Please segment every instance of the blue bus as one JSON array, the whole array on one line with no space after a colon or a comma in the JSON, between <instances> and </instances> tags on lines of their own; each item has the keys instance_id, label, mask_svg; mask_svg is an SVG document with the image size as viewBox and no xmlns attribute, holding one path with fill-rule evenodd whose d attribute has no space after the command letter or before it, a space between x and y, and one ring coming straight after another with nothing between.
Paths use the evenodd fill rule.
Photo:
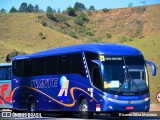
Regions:
<instances>
[{"instance_id":1,"label":"blue bus","mask_svg":"<svg viewBox=\"0 0 160 120\"><path fill-rule=\"evenodd\" d=\"M12 88L11 84L12 86L11 79L11 70L12 64L10 63L0 63L0 109L11 109L12 107Z\"/></svg>"},{"instance_id":2,"label":"blue bus","mask_svg":"<svg viewBox=\"0 0 160 120\"><path fill-rule=\"evenodd\" d=\"M143 54L137 49L130 46L118 44L111 44L94 43L90 44L84 44L72 46L64 47L38 52L31 54L14 57L12 64L13 64L12 93L13 91L13 108L20 110L26 110L32 112L53 112L59 111L63 115L68 115L73 114L73 111L78 112L80 117L85 118L92 118L93 113L110 112L112 116L119 112L126 113L136 111L147 112L150 108L149 80L147 71L146 64L150 65L152 69L152 75L155 76L156 74L156 67L153 63L149 61L145 61Z\"/></svg>"}]
</instances>

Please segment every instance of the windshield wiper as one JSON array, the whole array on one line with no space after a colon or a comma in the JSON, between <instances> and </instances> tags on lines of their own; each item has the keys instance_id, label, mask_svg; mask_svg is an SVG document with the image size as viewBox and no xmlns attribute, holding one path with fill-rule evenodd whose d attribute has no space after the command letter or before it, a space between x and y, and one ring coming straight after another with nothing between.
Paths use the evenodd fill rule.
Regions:
<instances>
[{"instance_id":1,"label":"windshield wiper","mask_svg":"<svg viewBox=\"0 0 160 120\"><path fill-rule=\"evenodd\" d=\"M137 89L137 91L140 95L141 93L141 92L138 86L134 80L132 78L132 83L134 84Z\"/></svg>"},{"instance_id":2,"label":"windshield wiper","mask_svg":"<svg viewBox=\"0 0 160 120\"><path fill-rule=\"evenodd\" d=\"M123 90L128 89L130 93L130 91L132 86L131 87L131 82L134 84L137 89L138 93L140 94L141 93L139 88L137 84L136 84L134 80L132 80L129 73L128 66L126 64L125 58L123 57L125 67L124 65L123 68L125 68L125 73L124 71L125 76L124 80L123 80L121 85L119 89L118 90L117 94L120 94L118 93L125 91ZM127 87L125 85L126 83ZM123 89L121 88L124 87ZM121 91L121 89L122 89L122 90Z\"/></svg>"},{"instance_id":3,"label":"windshield wiper","mask_svg":"<svg viewBox=\"0 0 160 120\"><path fill-rule=\"evenodd\" d=\"M119 94L119 93L124 91L125 87L124 88L121 92L121 90L125 83L129 84L128 83L129 74L128 71L126 64L124 56L123 58L125 67L124 65L123 68L125 68L125 73L124 71L125 76L124 80L123 80L121 85L119 89L118 90L117 94Z\"/></svg>"}]
</instances>

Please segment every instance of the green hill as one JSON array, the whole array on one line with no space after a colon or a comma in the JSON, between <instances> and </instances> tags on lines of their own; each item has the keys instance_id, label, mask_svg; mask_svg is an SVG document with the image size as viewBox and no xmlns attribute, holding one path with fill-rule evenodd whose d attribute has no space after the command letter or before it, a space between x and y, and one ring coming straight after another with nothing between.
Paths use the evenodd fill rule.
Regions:
<instances>
[{"instance_id":1,"label":"green hill","mask_svg":"<svg viewBox=\"0 0 160 120\"><path fill-rule=\"evenodd\" d=\"M77 25L75 22L76 17L71 17L64 13L56 13L55 16L57 21L52 20L46 17L46 15L41 13L14 13L0 14L0 62L4 62L6 55L13 51L17 51L21 52L30 53L56 47L77 44L92 42L111 42L127 44L137 48L143 52L145 59L153 61L157 67L157 76L153 77L150 76L150 82L151 102L156 104L156 93L160 91L160 81L159 83L160 75L159 69L160 67L160 21L160 4L154 5L142 7L138 7L117 9L110 10L109 12L97 11L90 11L84 12L89 21L84 23L84 25ZM81 13L77 13L78 16ZM150 72L150 67L148 67ZM149 75L151 74L149 71Z\"/></svg>"},{"instance_id":2,"label":"green hill","mask_svg":"<svg viewBox=\"0 0 160 120\"><path fill-rule=\"evenodd\" d=\"M4 63L5 57L9 52L14 51L21 51L27 53L33 53L33 52L47 49L66 45L77 44L81 43L81 41L79 40L77 40L71 37L58 32L46 27L42 26L38 18L38 14L26 13L17 13L13 14L0 14L0 47L0 57L1 55L0 61Z\"/></svg>"}]
</instances>

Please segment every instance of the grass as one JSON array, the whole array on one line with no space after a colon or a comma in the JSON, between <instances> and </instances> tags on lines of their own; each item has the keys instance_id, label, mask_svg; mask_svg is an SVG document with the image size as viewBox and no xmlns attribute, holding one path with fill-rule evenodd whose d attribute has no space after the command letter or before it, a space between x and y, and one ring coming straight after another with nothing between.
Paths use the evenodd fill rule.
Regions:
<instances>
[{"instance_id":1,"label":"grass","mask_svg":"<svg viewBox=\"0 0 160 120\"><path fill-rule=\"evenodd\" d=\"M32 53L38 51L44 50L49 48L48 46L52 47L52 48L61 46L65 46L73 44L76 44L83 43L79 40L77 40L71 37L58 32L51 29L43 26L39 20L38 18L38 14L22 13L15 13L11 14L0 14L0 22L1 20L0 27L0 34L1 32L0 39L0 44L2 44L2 46L0 48L1 53L0 54L1 56L5 57L9 52L14 50L14 49L18 51L22 51L26 53ZM45 38L43 41L39 35L39 33L43 33L44 36L45 34ZM1 62L5 60L1 58L0 60ZM9 48L10 50L7 49Z\"/></svg>"},{"instance_id":2,"label":"grass","mask_svg":"<svg viewBox=\"0 0 160 120\"><path fill-rule=\"evenodd\" d=\"M156 64L157 70L157 75L153 77L151 74L151 70L150 66L146 66L148 67L150 82L150 91L151 99L151 103L155 103L157 102L156 99L156 95L160 90L160 62L159 63L160 59L160 36L159 34L156 34L149 36L145 38L140 39L136 39L135 41L124 43L130 45L139 49L143 54L146 60L149 60Z\"/></svg>"},{"instance_id":3,"label":"grass","mask_svg":"<svg viewBox=\"0 0 160 120\"><path fill-rule=\"evenodd\" d=\"M118 42L117 38L123 36L127 36L135 38L135 39L142 36L147 36L151 34L159 33L160 31L160 21L159 23L160 17L160 13L159 15L160 8L160 4L156 5L146 6L146 11L143 12L139 12L140 7L127 8L119 9L113 9L109 11L111 12L106 13L99 11L97 12L93 15L88 16L88 17L90 20L89 24L87 24L87 27L92 29L94 32L95 37L102 37L100 38L107 42L108 42L108 39L106 39L106 33L110 33L112 34L112 38L111 41L116 42ZM138 24L141 23L140 25Z\"/></svg>"}]
</instances>

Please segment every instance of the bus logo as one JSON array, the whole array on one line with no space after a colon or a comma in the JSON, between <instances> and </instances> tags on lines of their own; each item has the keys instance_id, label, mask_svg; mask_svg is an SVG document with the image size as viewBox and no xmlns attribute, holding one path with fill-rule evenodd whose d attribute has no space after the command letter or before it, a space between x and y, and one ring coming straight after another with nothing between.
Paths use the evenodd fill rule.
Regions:
<instances>
[{"instance_id":1,"label":"bus logo","mask_svg":"<svg viewBox=\"0 0 160 120\"><path fill-rule=\"evenodd\" d=\"M59 92L58 96L62 96L64 92L64 96L67 96L68 90L69 80L66 80L68 79L64 76L63 75L60 79L60 84L61 88Z\"/></svg>"},{"instance_id":2,"label":"bus logo","mask_svg":"<svg viewBox=\"0 0 160 120\"><path fill-rule=\"evenodd\" d=\"M2 86L0 92L0 104L7 104L5 103L9 104L11 101L12 97L10 89L10 84L2 84Z\"/></svg>"},{"instance_id":3,"label":"bus logo","mask_svg":"<svg viewBox=\"0 0 160 120\"><path fill-rule=\"evenodd\" d=\"M131 104L131 101L128 101L128 104Z\"/></svg>"}]
</instances>

